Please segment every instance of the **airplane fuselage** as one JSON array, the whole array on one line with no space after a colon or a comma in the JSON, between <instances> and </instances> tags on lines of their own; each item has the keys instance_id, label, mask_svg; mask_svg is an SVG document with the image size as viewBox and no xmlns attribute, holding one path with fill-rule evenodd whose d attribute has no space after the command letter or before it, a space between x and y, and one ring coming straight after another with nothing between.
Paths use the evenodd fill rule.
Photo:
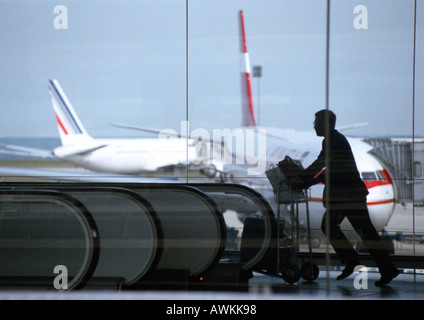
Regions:
<instances>
[{"instance_id":1,"label":"airplane fuselage","mask_svg":"<svg viewBox=\"0 0 424 320\"><path fill-rule=\"evenodd\" d=\"M174 165L190 163L195 156L196 152L195 148L184 140L176 139L95 139L89 143L95 142L99 147L93 150L85 152L65 152L73 146L58 147L54 151L54 155L63 160L68 161L76 165L93 171L100 172L122 174L139 174L143 172L154 171L159 168ZM82 144L74 147L76 148L82 148Z\"/></svg>"},{"instance_id":2,"label":"airplane fuselage","mask_svg":"<svg viewBox=\"0 0 424 320\"><path fill-rule=\"evenodd\" d=\"M382 231L392 216L395 204L395 195L393 185L386 171L377 159L368 152L373 148L358 138L348 138L359 171L369 191L367 198L367 204L372 221L378 231ZM264 161L269 169L271 165L275 165L287 155L295 159L299 159L305 168L311 164L318 156L321 150L322 138L316 136L313 131L304 131L277 129L270 129L264 130L258 129L256 135L266 135L266 152ZM272 187L265 174L249 175L245 172L249 165L248 164L224 164L224 170L228 173L228 177L234 181L248 185L262 193L277 213L277 208ZM321 226L322 217L325 211L323 204L323 184L313 185L309 190L308 202L311 222L311 229L319 231ZM301 225L306 226L305 206L299 205L299 221ZM232 158L244 158L242 154L237 154L235 147L231 150L226 147L225 152L232 154ZM289 207L282 205L281 210L287 214ZM347 224L344 228L349 231L352 227Z\"/></svg>"}]
</instances>

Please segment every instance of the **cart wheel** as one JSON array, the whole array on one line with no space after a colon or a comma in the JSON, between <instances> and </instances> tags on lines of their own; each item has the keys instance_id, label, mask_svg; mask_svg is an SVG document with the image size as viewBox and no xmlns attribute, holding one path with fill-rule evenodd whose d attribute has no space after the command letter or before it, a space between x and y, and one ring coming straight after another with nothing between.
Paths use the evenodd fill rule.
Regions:
<instances>
[{"instance_id":1,"label":"cart wheel","mask_svg":"<svg viewBox=\"0 0 424 320\"><path fill-rule=\"evenodd\" d=\"M296 265L292 264L286 264L281 267L280 270L282 278L288 283L293 284L297 282L300 278L300 271L298 267Z\"/></svg>"},{"instance_id":2,"label":"cart wheel","mask_svg":"<svg viewBox=\"0 0 424 320\"><path fill-rule=\"evenodd\" d=\"M300 272L303 279L304 279L309 282L312 281L313 281L318 278L319 273L319 269L317 265L313 263L309 262L306 262L302 264ZM312 265L312 269L314 270L311 270L311 263Z\"/></svg>"}]
</instances>

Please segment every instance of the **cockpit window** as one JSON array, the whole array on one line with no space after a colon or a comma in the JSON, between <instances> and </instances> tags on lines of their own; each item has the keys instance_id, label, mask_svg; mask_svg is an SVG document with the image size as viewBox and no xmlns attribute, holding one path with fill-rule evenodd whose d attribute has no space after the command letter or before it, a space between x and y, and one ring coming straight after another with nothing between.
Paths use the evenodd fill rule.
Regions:
<instances>
[{"instance_id":1,"label":"cockpit window","mask_svg":"<svg viewBox=\"0 0 424 320\"><path fill-rule=\"evenodd\" d=\"M361 174L362 178L364 181L368 181L377 180L377 177L375 172L362 172Z\"/></svg>"},{"instance_id":2,"label":"cockpit window","mask_svg":"<svg viewBox=\"0 0 424 320\"><path fill-rule=\"evenodd\" d=\"M377 175L379 179L379 180L384 181L386 181L387 180L385 175L384 175L382 171L377 171Z\"/></svg>"}]
</instances>

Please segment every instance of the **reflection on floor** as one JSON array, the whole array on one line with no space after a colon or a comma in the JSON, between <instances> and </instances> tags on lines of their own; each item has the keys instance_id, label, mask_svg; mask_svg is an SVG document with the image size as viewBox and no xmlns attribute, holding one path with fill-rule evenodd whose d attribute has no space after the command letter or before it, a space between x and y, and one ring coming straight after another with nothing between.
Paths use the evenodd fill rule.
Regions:
<instances>
[{"instance_id":1,"label":"reflection on floor","mask_svg":"<svg viewBox=\"0 0 424 320\"><path fill-rule=\"evenodd\" d=\"M358 272L343 280L337 282L336 277L341 271L331 271L321 270L318 278L312 282L306 282L302 280L295 284L289 284L280 278L265 275L257 273L249 280L249 292L233 292L203 291L199 292L185 291L116 291L110 290L61 292L47 291L0 291L0 300L40 300L45 299L50 300L63 299L76 300L193 300L199 301L216 300L224 301L239 300L339 300L347 299L352 300L384 300L388 299L403 300L424 300L424 274L402 273L387 286L383 287L375 287L374 282L380 278L380 274L376 272Z\"/></svg>"},{"instance_id":2,"label":"reflection on floor","mask_svg":"<svg viewBox=\"0 0 424 320\"><path fill-rule=\"evenodd\" d=\"M335 278L341 271L332 271L320 270L319 278L312 282L300 281L296 284L291 285L286 283L281 279L257 274L250 280L250 292L261 291L271 293L275 298L286 299L424 299L424 275L421 274L403 273L397 277L388 285L384 287L378 287L373 283L380 278L379 272L358 272L345 279L339 281Z\"/></svg>"}]
</instances>

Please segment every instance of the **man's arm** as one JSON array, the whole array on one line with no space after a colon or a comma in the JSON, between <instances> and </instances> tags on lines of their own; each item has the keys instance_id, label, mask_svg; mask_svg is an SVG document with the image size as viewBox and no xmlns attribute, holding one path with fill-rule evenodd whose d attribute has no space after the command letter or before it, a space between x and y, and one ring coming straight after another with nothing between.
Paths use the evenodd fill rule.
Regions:
<instances>
[{"instance_id":1,"label":"man's arm","mask_svg":"<svg viewBox=\"0 0 424 320\"><path fill-rule=\"evenodd\" d=\"M324 140L323 142L323 146L321 151L316 160L310 165L305 169L300 178L304 185L306 189L307 188L315 184L320 183L320 182L325 183L325 173L324 175L325 169L325 149Z\"/></svg>"}]
</instances>

